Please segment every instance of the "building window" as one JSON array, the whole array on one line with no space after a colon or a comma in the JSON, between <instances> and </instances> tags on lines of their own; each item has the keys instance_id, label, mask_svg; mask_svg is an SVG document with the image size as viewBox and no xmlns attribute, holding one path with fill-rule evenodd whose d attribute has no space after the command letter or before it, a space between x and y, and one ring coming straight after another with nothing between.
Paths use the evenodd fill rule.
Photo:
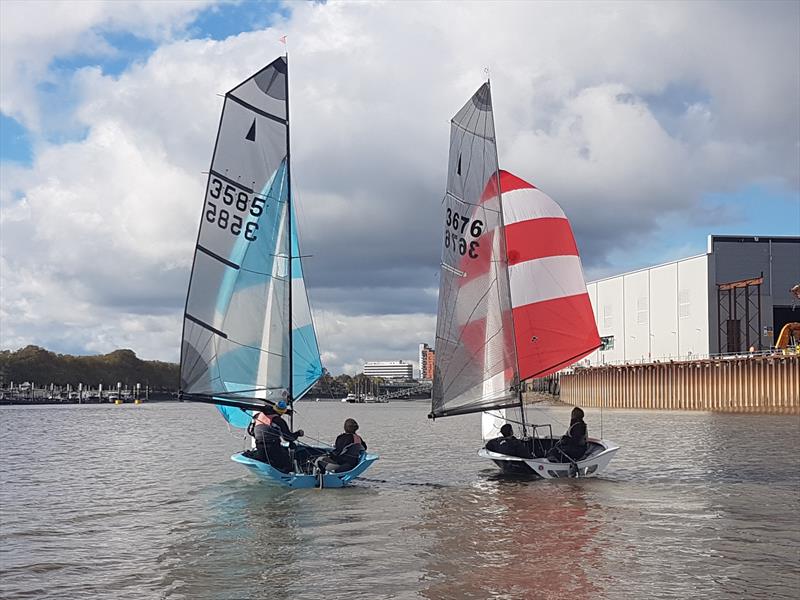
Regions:
<instances>
[{"instance_id":1,"label":"building window","mask_svg":"<svg viewBox=\"0 0 800 600\"><path fill-rule=\"evenodd\" d=\"M683 319L690 317L690 292L687 288L679 291L678 297L679 309L679 318Z\"/></svg>"},{"instance_id":2,"label":"building window","mask_svg":"<svg viewBox=\"0 0 800 600\"><path fill-rule=\"evenodd\" d=\"M614 349L614 336L605 336L600 338L601 342L600 351L605 351Z\"/></svg>"}]
</instances>

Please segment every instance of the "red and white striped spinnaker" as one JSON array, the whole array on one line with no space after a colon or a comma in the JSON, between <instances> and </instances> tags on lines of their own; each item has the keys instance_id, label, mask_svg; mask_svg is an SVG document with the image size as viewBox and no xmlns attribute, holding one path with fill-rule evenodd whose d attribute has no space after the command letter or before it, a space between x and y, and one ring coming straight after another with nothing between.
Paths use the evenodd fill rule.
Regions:
<instances>
[{"instance_id":1,"label":"red and white striped spinnaker","mask_svg":"<svg viewBox=\"0 0 800 600\"><path fill-rule=\"evenodd\" d=\"M579 254L569 221L558 204L536 187L509 172L500 170L500 185L515 342L520 380L548 375L576 362L596 349L600 344L593 311L587 291Z\"/></svg>"},{"instance_id":2,"label":"red and white striped spinnaker","mask_svg":"<svg viewBox=\"0 0 800 600\"><path fill-rule=\"evenodd\" d=\"M498 166L490 87L487 81L452 119L447 189L442 205L443 239L436 338L436 355L431 416L437 417L521 406L520 381L553 373L577 361L599 346L599 339L571 227L560 207L541 191Z\"/></svg>"}]
</instances>

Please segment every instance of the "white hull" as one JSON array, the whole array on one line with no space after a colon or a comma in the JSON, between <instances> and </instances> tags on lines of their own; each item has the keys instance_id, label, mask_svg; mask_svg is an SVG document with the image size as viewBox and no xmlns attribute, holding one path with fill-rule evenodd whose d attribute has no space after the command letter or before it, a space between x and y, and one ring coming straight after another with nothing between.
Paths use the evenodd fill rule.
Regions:
<instances>
[{"instance_id":1,"label":"white hull","mask_svg":"<svg viewBox=\"0 0 800 600\"><path fill-rule=\"evenodd\" d=\"M594 446L593 452L579 461L562 463L549 461L546 457L536 458L524 458L497 453L483 448L478 451L478 455L491 460L507 473L528 474L546 479L595 476L600 474L604 471L619 448L614 442L590 438L589 442Z\"/></svg>"}]
</instances>

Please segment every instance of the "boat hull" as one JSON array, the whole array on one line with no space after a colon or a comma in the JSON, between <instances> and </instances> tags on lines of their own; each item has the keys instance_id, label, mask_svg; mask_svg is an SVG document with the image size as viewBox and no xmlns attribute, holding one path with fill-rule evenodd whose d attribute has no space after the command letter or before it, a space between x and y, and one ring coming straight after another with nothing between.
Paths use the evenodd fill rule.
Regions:
<instances>
[{"instance_id":1,"label":"boat hull","mask_svg":"<svg viewBox=\"0 0 800 600\"><path fill-rule=\"evenodd\" d=\"M378 455L370 454L365 454L354 468L349 471L337 473L327 473L322 476L322 486L320 486L320 475L290 472L285 473L264 462L245 456L241 452L231 456L231 460L243 465L260 478L269 483L291 488L339 488L343 487L363 473L372 463L378 459Z\"/></svg>"},{"instance_id":2,"label":"boat hull","mask_svg":"<svg viewBox=\"0 0 800 600\"><path fill-rule=\"evenodd\" d=\"M491 451L483 448L478 451L479 456L491 460L506 473L521 475L529 475L544 479L593 477L600 474L604 471L619 448L615 443L603 440L592 439L588 440L598 448L587 456L578 461L570 462L552 462L545 457L526 458L511 456Z\"/></svg>"}]
</instances>

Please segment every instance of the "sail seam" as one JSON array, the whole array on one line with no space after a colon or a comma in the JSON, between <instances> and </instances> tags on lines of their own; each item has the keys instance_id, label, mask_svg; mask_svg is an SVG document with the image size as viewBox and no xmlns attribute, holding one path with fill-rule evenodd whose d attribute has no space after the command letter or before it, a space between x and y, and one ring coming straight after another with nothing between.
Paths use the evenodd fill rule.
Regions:
<instances>
[{"instance_id":1,"label":"sail seam","mask_svg":"<svg viewBox=\"0 0 800 600\"><path fill-rule=\"evenodd\" d=\"M214 176L230 184L234 185L243 190L251 194L255 194L253 189L222 174L214 170L210 170L209 173Z\"/></svg>"},{"instance_id":2,"label":"sail seam","mask_svg":"<svg viewBox=\"0 0 800 600\"><path fill-rule=\"evenodd\" d=\"M228 338L227 334L219 330L197 318L188 313L185 313L185 317L189 320L202 327L216 334L225 339Z\"/></svg>"},{"instance_id":3,"label":"sail seam","mask_svg":"<svg viewBox=\"0 0 800 600\"><path fill-rule=\"evenodd\" d=\"M476 137L479 137L487 141L494 142L494 138L486 136L476 132L470 131L466 128L460 124L454 121L450 121L454 126Z\"/></svg>"},{"instance_id":4,"label":"sail seam","mask_svg":"<svg viewBox=\"0 0 800 600\"><path fill-rule=\"evenodd\" d=\"M197 249L205 254L234 269L239 270L240 266L224 258L210 250L199 244L196 247Z\"/></svg>"},{"instance_id":5,"label":"sail seam","mask_svg":"<svg viewBox=\"0 0 800 600\"><path fill-rule=\"evenodd\" d=\"M258 114L281 124L285 125L289 124L287 120L262 110L233 95L229 93L225 96L230 99L244 107Z\"/></svg>"},{"instance_id":6,"label":"sail seam","mask_svg":"<svg viewBox=\"0 0 800 600\"><path fill-rule=\"evenodd\" d=\"M482 210L494 213L500 212L491 208L487 208L483 203L473 203L466 200L456 195L451 192L447 191L445 196L450 196L460 203L465 205L474 207L482 209Z\"/></svg>"}]
</instances>

